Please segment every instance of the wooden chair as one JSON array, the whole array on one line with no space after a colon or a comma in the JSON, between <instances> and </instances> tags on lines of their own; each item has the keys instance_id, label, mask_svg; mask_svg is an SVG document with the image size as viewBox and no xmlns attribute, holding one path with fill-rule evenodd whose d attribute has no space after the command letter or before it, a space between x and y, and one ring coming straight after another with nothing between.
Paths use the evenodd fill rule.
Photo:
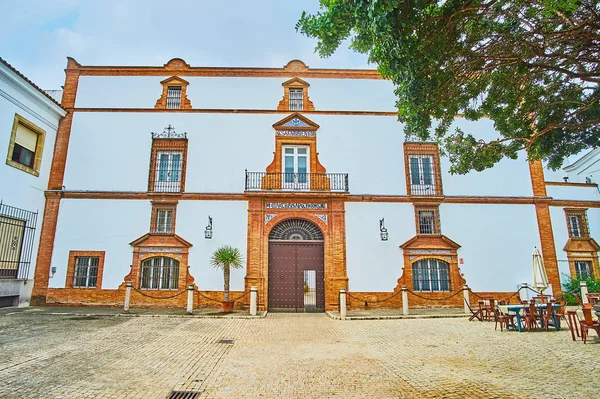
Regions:
<instances>
[{"instance_id":1,"label":"wooden chair","mask_svg":"<svg viewBox=\"0 0 600 399\"><path fill-rule=\"evenodd\" d=\"M595 331L600 339L600 322L593 320L592 315L592 309L588 307L584 307L582 310L584 318L583 320L579 320L581 331L581 335L585 344L586 342L588 333L590 329Z\"/></svg>"},{"instance_id":2,"label":"wooden chair","mask_svg":"<svg viewBox=\"0 0 600 399\"><path fill-rule=\"evenodd\" d=\"M517 316L514 314L504 313L497 307L496 306L495 313L495 330L497 330L497 327L499 323L501 328L501 333L503 330L504 325L507 329L507 330L511 327L516 328L514 321L514 318Z\"/></svg>"},{"instance_id":3,"label":"wooden chair","mask_svg":"<svg viewBox=\"0 0 600 399\"><path fill-rule=\"evenodd\" d=\"M542 309L542 313L540 315L542 325L547 331L549 327L549 322L554 320L553 317L553 305L555 305L551 302L547 302L545 309Z\"/></svg>"},{"instance_id":4,"label":"wooden chair","mask_svg":"<svg viewBox=\"0 0 600 399\"><path fill-rule=\"evenodd\" d=\"M567 310L566 313L567 313L568 321L567 323L569 327L573 341L577 341L575 336L579 337L580 336L579 332L581 328L578 328L578 322L579 322L576 310Z\"/></svg>"},{"instance_id":5,"label":"wooden chair","mask_svg":"<svg viewBox=\"0 0 600 399\"><path fill-rule=\"evenodd\" d=\"M490 297L487 301L486 305L487 315L489 321L495 321L496 317L496 306L495 299Z\"/></svg>"},{"instance_id":6,"label":"wooden chair","mask_svg":"<svg viewBox=\"0 0 600 399\"><path fill-rule=\"evenodd\" d=\"M588 300L589 304L593 305L592 306L596 305L600 303L600 294L596 293L587 293L586 296Z\"/></svg>"},{"instance_id":7,"label":"wooden chair","mask_svg":"<svg viewBox=\"0 0 600 399\"><path fill-rule=\"evenodd\" d=\"M478 319L476 320L482 321L482 309L480 305L479 308L474 310L466 300L465 298L464 301L468 308L471 313L471 315L469 319L469 321L472 321L474 319Z\"/></svg>"},{"instance_id":8,"label":"wooden chair","mask_svg":"<svg viewBox=\"0 0 600 399\"><path fill-rule=\"evenodd\" d=\"M565 320L565 321L569 326L569 322L566 317L566 302L562 299L558 299L554 301L551 301L551 303L555 304L559 305L558 306L555 310L556 317L559 329L561 326L561 319Z\"/></svg>"},{"instance_id":9,"label":"wooden chair","mask_svg":"<svg viewBox=\"0 0 600 399\"><path fill-rule=\"evenodd\" d=\"M529 303L529 307L525 309L525 314L524 323L526 328L530 331L537 328L538 326L538 317L537 310L535 306L535 301L533 300Z\"/></svg>"}]
</instances>

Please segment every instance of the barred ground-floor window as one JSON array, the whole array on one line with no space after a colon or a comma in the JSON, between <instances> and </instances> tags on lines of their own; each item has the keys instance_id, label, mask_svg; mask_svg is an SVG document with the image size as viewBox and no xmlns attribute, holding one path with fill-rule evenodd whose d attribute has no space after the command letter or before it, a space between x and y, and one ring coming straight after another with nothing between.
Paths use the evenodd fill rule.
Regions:
<instances>
[{"instance_id":1,"label":"barred ground-floor window","mask_svg":"<svg viewBox=\"0 0 600 399\"><path fill-rule=\"evenodd\" d=\"M433 258L428 259L422 259L412 264L413 288L416 291L450 291L449 263Z\"/></svg>"},{"instance_id":2,"label":"barred ground-floor window","mask_svg":"<svg viewBox=\"0 0 600 399\"><path fill-rule=\"evenodd\" d=\"M179 269L179 261L168 257L153 257L143 261L141 265L141 282L140 287L143 289L162 289L166 290L173 289L178 289Z\"/></svg>"},{"instance_id":3,"label":"barred ground-floor window","mask_svg":"<svg viewBox=\"0 0 600 399\"><path fill-rule=\"evenodd\" d=\"M79 257L75 257L75 266L73 283L73 287L82 287L91 288L96 287L98 275L99 257L97 256L81 256Z\"/></svg>"}]
</instances>

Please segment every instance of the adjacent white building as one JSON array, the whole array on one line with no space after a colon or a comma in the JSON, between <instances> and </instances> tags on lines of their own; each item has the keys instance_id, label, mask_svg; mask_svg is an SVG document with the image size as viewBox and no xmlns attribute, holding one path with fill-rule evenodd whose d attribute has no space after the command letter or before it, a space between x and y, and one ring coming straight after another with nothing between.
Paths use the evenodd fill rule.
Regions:
<instances>
[{"instance_id":1,"label":"adjacent white building","mask_svg":"<svg viewBox=\"0 0 600 399\"><path fill-rule=\"evenodd\" d=\"M31 292L44 206L44 196L49 176L57 128L60 120L67 113L57 101L29 80L4 60L0 58L0 147L5 160L0 166L0 306L28 305Z\"/></svg>"}]
</instances>

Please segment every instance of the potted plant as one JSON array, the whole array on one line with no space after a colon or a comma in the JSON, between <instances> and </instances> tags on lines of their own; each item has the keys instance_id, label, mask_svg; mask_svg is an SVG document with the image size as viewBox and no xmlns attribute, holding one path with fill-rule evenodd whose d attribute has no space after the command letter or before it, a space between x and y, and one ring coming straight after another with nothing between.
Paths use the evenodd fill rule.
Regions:
<instances>
[{"instance_id":1,"label":"potted plant","mask_svg":"<svg viewBox=\"0 0 600 399\"><path fill-rule=\"evenodd\" d=\"M231 268L243 268L243 258L239 249L229 246L223 246L215 250L215 251L212 255L210 262L212 266L223 270L224 282L224 297L222 303L222 311L226 313L232 312L235 301L229 301L230 272Z\"/></svg>"}]
</instances>

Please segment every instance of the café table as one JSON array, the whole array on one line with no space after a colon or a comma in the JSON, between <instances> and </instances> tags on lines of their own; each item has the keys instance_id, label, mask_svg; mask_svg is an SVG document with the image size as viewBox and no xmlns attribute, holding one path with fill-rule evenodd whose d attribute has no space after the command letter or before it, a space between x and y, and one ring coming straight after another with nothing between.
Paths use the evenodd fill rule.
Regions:
<instances>
[{"instance_id":1,"label":"caf\u00e9 table","mask_svg":"<svg viewBox=\"0 0 600 399\"><path fill-rule=\"evenodd\" d=\"M516 304L512 305L498 305L498 307L503 313L514 312L516 313L516 327L519 332L522 332L523 330L521 322L521 310L530 308L528 304ZM561 330L560 329L556 315L555 309L560 308L560 304L554 304L553 306L552 317L554 326L557 330ZM547 309L547 304L535 304L535 309Z\"/></svg>"}]
</instances>

